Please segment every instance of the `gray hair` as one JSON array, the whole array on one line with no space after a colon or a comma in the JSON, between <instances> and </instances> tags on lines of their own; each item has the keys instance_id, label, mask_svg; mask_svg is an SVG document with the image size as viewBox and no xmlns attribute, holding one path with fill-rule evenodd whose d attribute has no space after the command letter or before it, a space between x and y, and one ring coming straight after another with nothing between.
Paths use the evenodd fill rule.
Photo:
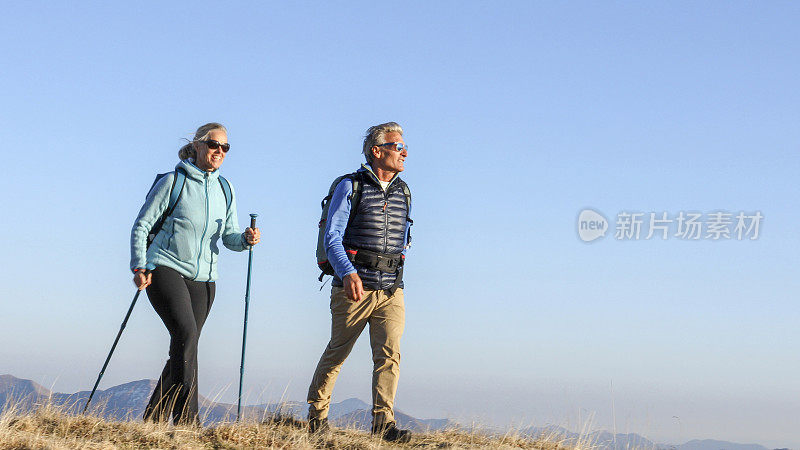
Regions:
<instances>
[{"instance_id":1,"label":"gray hair","mask_svg":"<svg viewBox=\"0 0 800 450\"><path fill-rule=\"evenodd\" d=\"M387 133L396 132L402 136L403 130L399 124L395 122L388 122L379 125L371 126L367 131L364 139L363 148L363 153L366 159L367 163L372 163L373 157L371 150L373 146L380 145L386 143L385 136Z\"/></svg>"},{"instance_id":2,"label":"gray hair","mask_svg":"<svg viewBox=\"0 0 800 450\"><path fill-rule=\"evenodd\" d=\"M192 159L196 159L196 152L194 148L193 143L197 141L202 141L207 139L212 131L217 130L223 130L227 135L227 129L220 123L211 122L203 125L198 128L193 139L179 149L178 155L180 160Z\"/></svg>"}]
</instances>

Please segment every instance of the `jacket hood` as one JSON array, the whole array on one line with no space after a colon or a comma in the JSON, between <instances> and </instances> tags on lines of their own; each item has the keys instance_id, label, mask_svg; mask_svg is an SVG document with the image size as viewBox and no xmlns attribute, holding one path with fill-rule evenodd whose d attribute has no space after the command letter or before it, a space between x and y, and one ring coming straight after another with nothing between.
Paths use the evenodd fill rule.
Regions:
<instances>
[{"instance_id":1,"label":"jacket hood","mask_svg":"<svg viewBox=\"0 0 800 450\"><path fill-rule=\"evenodd\" d=\"M212 172L207 172L202 170L189 160L186 160L182 160L176 165L176 169L182 168L186 171L187 177L195 180L202 181L205 177L206 173L209 180L216 180L219 176L219 169Z\"/></svg>"}]
</instances>

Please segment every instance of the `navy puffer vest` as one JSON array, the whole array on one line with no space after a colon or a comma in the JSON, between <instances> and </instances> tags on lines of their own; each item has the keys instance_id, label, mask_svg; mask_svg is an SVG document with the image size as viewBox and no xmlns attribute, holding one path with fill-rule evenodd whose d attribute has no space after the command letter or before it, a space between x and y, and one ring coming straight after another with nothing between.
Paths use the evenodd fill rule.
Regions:
<instances>
[{"instance_id":1,"label":"navy puffer vest","mask_svg":"<svg viewBox=\"0 0 800 450\"><path fill-rule=\"evenodd\" d=\"M355 217L351 216L351 220L345 232L343 244L346 249L362 249L374 252L393 254L399 254L403 251L408 215L407 205L403 187L405 183L399 177L395 177L384 193L375 175L363 169L359 173L363 186ZM374 290L390 289L394 284L397 273L385 273L358 265L354 265L365 289ZM332 285L342 286L342 281L335 276ZM398 287L403 288L402 280Z\"/></svg>"}]
</instances>

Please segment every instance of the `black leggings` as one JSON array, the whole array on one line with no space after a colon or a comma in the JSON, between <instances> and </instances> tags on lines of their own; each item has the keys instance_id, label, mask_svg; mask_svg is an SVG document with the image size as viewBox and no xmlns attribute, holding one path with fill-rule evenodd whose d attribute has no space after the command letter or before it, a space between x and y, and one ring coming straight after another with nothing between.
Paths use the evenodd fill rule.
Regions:
<instances>
[{"instance_id":1,"label":"black leggings","mask_svg":"<svg viewBox=\"0 0 800 450\"><path fill-rule=\"evenodd\" d=\"M215 283L191 281L183 278L176 270L159 265L152 273L152 284L147 287L147 294L152 305L166 326L170 334L169 358L163 370L144 414L145 420L167 420L171 411L175 423L199 423L198 409L197 370L198 339L213 302L215 294Z\"/></svg>"}]
</instances>

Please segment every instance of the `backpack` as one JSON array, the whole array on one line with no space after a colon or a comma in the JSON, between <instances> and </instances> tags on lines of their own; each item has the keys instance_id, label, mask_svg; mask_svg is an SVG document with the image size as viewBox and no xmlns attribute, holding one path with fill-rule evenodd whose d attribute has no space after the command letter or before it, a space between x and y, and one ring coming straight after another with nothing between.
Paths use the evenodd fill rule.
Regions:
<instances>
[{"instance_id":1,"label":"backpack","mask_svg":"<svg viewBox=\"0 0 800 450\"><path fill-rule=\"evenodd\" d=\"M324 245L324 237L327 219L330 203L334 190L343 179L350 179L353 185L352 193L350 197L351 205L351 212L348 221L348 227L352 222L356 215L363 188L363 175L359 172L355 172L337 177L330 186L327 196L322 199L321 204L322 211L318 226L318 235L316 252L317 266L322 272L318 278L320 282L325 275L335 275L334 270L328 259ZM408 215L410 216L411 208L411 194L407 185L403 182L402 186L406 201ZM406 219L413 224L410 217ZM409 235L408 244L411 241Z\"/></svg>"},{"instance_id":2,"label":"backpack","mask_svg":"<svg viewBox=\"0 0 800 450\"><path fill-rule=\"evenodd\" d=\"M173 182L170 191L168 206L162 215L149 231L147 239L147 248L151 245L166 220L173 212L181 196L186 179L186 171L182 168L177 168L174 172ZM226 200L226 211L229 212L232 202L232 194L230 184L221 174L218 178L220 185ZM148 192L148 197L156 185L163 177L170 173L157 174Z\"/></svg>"}]
</instances>

